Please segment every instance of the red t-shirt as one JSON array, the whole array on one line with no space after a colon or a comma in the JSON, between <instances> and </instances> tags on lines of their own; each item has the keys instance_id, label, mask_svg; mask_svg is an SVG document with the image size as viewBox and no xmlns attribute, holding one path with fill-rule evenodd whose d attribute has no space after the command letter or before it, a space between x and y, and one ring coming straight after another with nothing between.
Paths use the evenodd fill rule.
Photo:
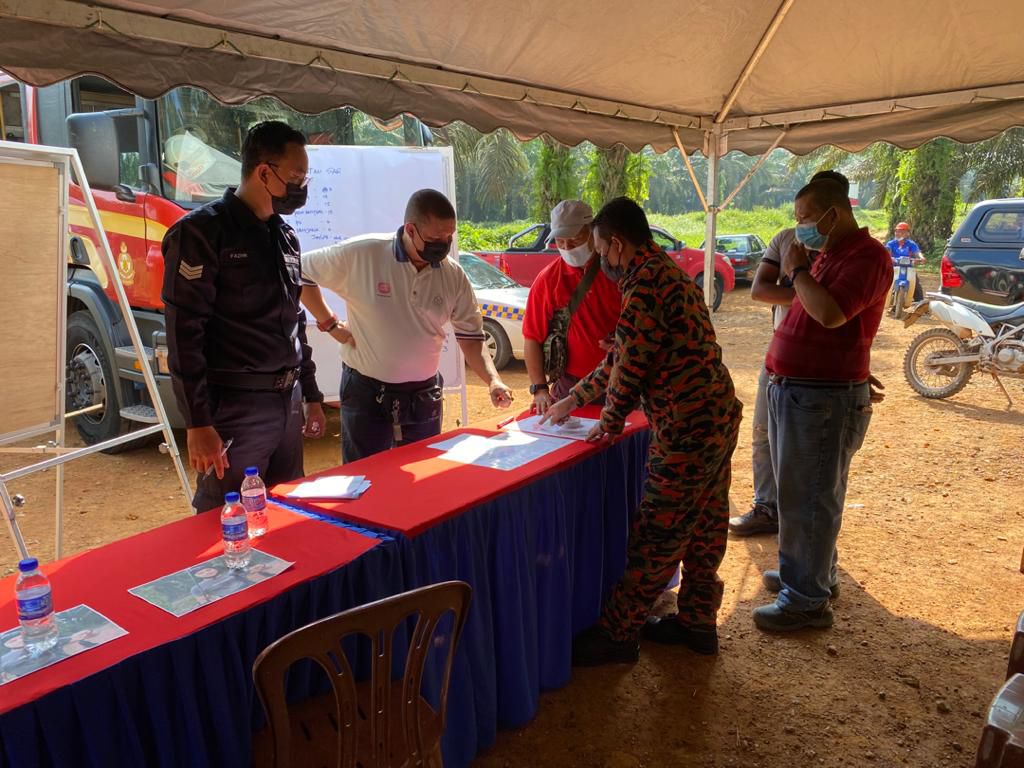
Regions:
<instances>
[{"instance_id":1,"label":"red t-shirt","mask_svg":"<svg viewBox=\"0 0 1024 768\"><path fill-rule=\"evenodd\" d=\"M607 354L599 347L599 342L615 331L621 308L621 294L619 288L599 269L589 289L571 319L567 334L568 358L565 372L579 379L591 373ZM547 336L549 322L555 311L568 305L576 288L584 276L585 268L571 267L559 256L540 272L531 286L522 327L524 337L542 344Z\"/></svg>"},{"instance_id":2,"label":"red t-shirt","mask_svg":"<svg viewBox=\"0 0 1024 768\"><path fill-rule=\"evenodd\" d=\"M893 275L891 258L885 247L862 228L831 249L820 254L812 266L811 274L818 283L827 288L848 321L837 328L827 329L810 316L796 297L787 315L775 332L766 357L766 367L769 372L788 377L828 380L852 381L866 379L870 372L870 349L880 323Z\"/></svg>"}]
</instances>

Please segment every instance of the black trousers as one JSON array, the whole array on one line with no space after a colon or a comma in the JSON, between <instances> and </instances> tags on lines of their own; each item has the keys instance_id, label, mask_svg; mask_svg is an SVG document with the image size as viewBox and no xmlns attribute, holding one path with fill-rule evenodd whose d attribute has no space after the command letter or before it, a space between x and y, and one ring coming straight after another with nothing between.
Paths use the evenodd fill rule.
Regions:
<instances>
[{"instance_id":1,"label":"black trousers","mask_svg":"<svg viewBox=\"0 0 1024 768\"><path fill-rule=\"evenodd\" d=\"M439 407L436 417L424 421L401 419L401 439L395 440L393 419L385 407L377 401L382 383L362 374L346 365L343 369L340 388L342 438L342 463L349 463L365 457L440 434L444 411ZM441 375L437 375L425 381L383 385L390 391L410 393L423 390L434 385L442 386Z\"/></svg>"},{"instance_id":2,"label":"black trousers","mask_svg":"<svg viewBox=\"0 0 1024 768\"><path fill-rule=\"evenodd\" d=\"M226 455L230 465L222 479L218 479L214 471L207 477L199 476L192 506L199 512L222 507L225 493L239 491L246 467L255 465L268 488L275 484L303 477L303 443L302 432L304 421L300 386L297 382L289 392L252 392L210 386L214 426L223 441L234 440Z\"/></svg>"}]
</instances>

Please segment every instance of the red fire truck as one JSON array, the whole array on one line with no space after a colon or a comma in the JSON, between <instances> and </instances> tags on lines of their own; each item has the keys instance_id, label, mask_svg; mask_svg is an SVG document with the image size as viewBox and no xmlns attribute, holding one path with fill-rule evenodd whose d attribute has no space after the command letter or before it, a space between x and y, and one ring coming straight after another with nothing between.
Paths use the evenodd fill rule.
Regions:
<instances>
[{"instance_id":1,"label":"red fire truck","mask_svg":"<svg viewBox=\"0 0 1024 768\"><path fill-rule=\"evenodd\" d=\"M346 107L312 116L295 112L275 99L261 98L242 106L224 106L199 89L180 87L155 100L140 99L97 77L85 76L41 89L25 86L0 72L0 132L4 139L77 149L94 196L132 311L148 351L162 398L174 426L184 426L171 391L161 290L164 264L160 248L164 233L187 211L221 197L226 188L239 183L241 142L248 127L263 119L283 119L304 132L311 143L421 146L430 141L430 131L410 116L384 123ZM133 422L157 422L108 274L98 256L100 246L78 188L72 186L69 218L67 308L68 320L67 411L103 406L76 419L77 430L88 445L126 432Z\"/></svg>"}]
</instances>

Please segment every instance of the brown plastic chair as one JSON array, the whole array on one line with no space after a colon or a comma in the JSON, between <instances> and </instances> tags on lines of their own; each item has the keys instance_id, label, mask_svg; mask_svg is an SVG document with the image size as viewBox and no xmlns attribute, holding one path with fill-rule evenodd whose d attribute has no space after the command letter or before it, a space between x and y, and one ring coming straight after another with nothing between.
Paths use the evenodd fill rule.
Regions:
<instances>
[{"instance_id":1,"label":"brown plastic chair","mask_svg":"<svg viewBox=\"0 0 1024 768\"><path fill-rule=\"evenodd\" d=\"M455 650L463 628L473 588L463 581L449 581L413 590L343 612L295 630L267 647L254 662L253 674L258 694L267 715L268 728L253 740L254 765L281 768L410 768L414 766L442 767L440 740L444 727L449 681ZM310 659L323 669L331 683L332 692L289 709L284 691L287 670L300 659ZM437 711L421 695L422 676L439 622L449 613L453 614L451 639L446 650ZM371 673L369 681L357 683L341 644L346 637L366 635L371 645ZM393 634L411 615L417 616L401 681L392 681Z\"/></svg>"},{"instance_id":2,"label":"brown plastic chair","mask_svg":"<svg viewBox=\"0 0 1024 768\"><path fill-rule=\"evenodd\" d=\"M1024 675L1017 674L1006 682L992 701L979 744L976 759L976 768L1024 768Z\"/></svg>"}]
</instances>

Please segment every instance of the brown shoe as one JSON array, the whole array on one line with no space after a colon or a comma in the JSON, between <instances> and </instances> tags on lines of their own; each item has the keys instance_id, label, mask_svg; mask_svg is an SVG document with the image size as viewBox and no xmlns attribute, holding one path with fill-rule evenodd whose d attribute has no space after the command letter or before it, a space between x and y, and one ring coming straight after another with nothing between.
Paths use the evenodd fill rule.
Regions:
<instances>
[{"instance_id":1,"label":"brown shoe","mask_svg":"<svg viewBox=\"0 0 1024 768\"><path fill-rule=\"evenodd\" d=\"M759 534L777 534L779 529L777 513L765 505L755 504L748 512L740 516L729 519L729 532L738 536L747 536Z\"/></svg>"}]
</instances>

